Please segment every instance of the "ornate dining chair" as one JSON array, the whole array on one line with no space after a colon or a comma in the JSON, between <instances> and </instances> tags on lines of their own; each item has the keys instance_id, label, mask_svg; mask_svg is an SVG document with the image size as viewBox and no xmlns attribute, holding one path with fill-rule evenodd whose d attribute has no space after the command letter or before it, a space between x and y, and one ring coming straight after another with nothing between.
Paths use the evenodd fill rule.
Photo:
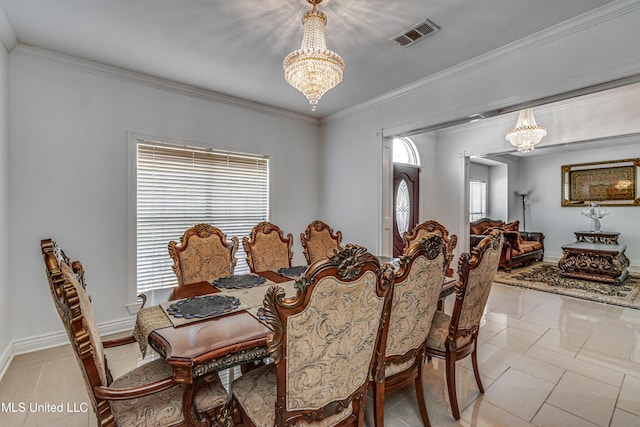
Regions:
<instances>
[{"instance_id":1,"label":"ornate dining chair","mask_svg":"<svg viewBox=\"0 0 640 427\"><path fill-rule=\"evenodd\" d=\"M170 241L168 245L169 254L173 261L173 269L178 281L178 287L205 281L209 282L233 274L237 261L235 256L239 243L235 236L228 242L225 235L219 228L206 224L197 224L186 230L180 240L180 247L176 241Z\"/></svg>"},{"instance_id":2,"label":"ornate dining chair","mask_svg":"<svg viewBox=\"0 0 640 427\"><path fill-rule=\"evenodd\" d=\"M422 375L426 349L426 341L437 306L445 275L446 261L446 249L443 239L438 236L429 236L414 243L399 260L399 269L396 271L386 345L382 365L377 369L373 384L375 426L380 427L384 426L384 409L385 393L393 391L414 382L419 409L424 427L430 427L425 401Z\"/></svg>"},{"instance_id":3,"label":"ornate dining chair","mask_svg":"<svg viewBox=\"0 0 640 427\"><path fill-rule=\"evenodd\" d=\"M424 237L432 235L440 236L444 240L447 251L447 276L451 277L453 275L453 271L450 266L454 256L454 252L458 239L456 234L450 235L447 229L441 224L433 220L428 220L415 226L413 230L405 232L402 237L405 251L414 243Z\"/></svg>"},{"instance_id":4,"label":"ornate dining chair","mask_svg":"<svg viewBox=\"0 0 640 427\"><path fill-rule=\"evenodd\" d=\"M252 370L234 381L231 388L234 407L238 412L243 424L249 426L362 426L368 386L377 351L384 342L383 319L387 319L393 279L392 268L386 264L381 268L377 259L360 246L348 245L334 253L331 257L313 264L305 275L296 280L297 295L286 298L283 288L271 286L264 297L266 320L275 331L268 342L273 364Z\"/></svg>"},{"instance_id":5,"label":"ornate dining chair","mask_svg":"<svg viewBox=\"0 0 640 427\"><path fill-rule=\"evenodd\" d=\"M175 382L172 368L160 358L138 367L113 381L104 354L104 349L134 342L133 337L101 342L90 299L85 289L84 274L81 264L77 261L70 263L68 256L50 239L40 241L51 293L58 313L66 330L80 368L99 426L130 426L134 425L157 426L171 426L185 424L186 418L196 423L202 414L212 418L214 426L227 426L227 394L217 375L210 376L197 383L193 399L195 408L182 408L184 386Z\"/></svg>"},{"instance_id":6,"label":"ornate dining chair","mask_svg":"<svg viewBox=\"0 0 640 427\"><path fill-rule=\"evenodd\" d=\"M291 267L293 238L291 232L285 237L281 229L277 226L269 222L265 221L259 223L253 227L250 237L243 237L243 247L247 255L247 262L252 273L263 271L276 271L281 268L286 267Z\"/></svg>"},{"instance_id":7,"label":"ornate dining chair","mask_svg":"<svg viewBox=\"0 0 640 427\"><path fill-rule=\"evenodd\" d=\"M428 357L436 357L445 359L445 364L447 387L453 416L456 420L460 418L455 382L455 373L456 361L471 354L474 374L480 392L484 392L477 364L477 338L481 320L489 295L494 277L498 268L504 237L501 231L493 229L487 237L483 239L471 253L461 253L458 264L459 281L456 285L454 309L451 316L436 310L426 344L426 353Z\"/></svg>"},{"instance_id":8,"label":"ornate dining chair","mask_svg":"<svg viewBox=\"0 0 640 427\"><path fill-rule=\"evenodd\" d=\"M342 235L341 231L334 232L330 226L319 220L315 220L307 226L306 231L300 234L301 243L303 247L303 252L309 266L318 259L323 259L332 254L333 250L339 248L342 240Z\"/></svg>"}]
</instances>

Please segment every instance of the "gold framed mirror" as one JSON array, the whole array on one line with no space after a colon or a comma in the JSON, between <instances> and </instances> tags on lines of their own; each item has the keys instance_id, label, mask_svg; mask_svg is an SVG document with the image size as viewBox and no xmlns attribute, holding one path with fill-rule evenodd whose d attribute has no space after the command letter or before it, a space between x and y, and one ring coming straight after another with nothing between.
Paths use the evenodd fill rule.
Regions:
<instances>
[{"instance_id":1,"label":"gold framed mirror","mask_svg":"<svg viewBox=\"0 0 640 427\"><path fill-rule=\"evenodd\" d=\"M632 159L618 160L566 165L562 165L562 206L585 206L592 202L605 206L640 206L640 191L639 178L640 158Z\"/></svg>"}]
</instances>

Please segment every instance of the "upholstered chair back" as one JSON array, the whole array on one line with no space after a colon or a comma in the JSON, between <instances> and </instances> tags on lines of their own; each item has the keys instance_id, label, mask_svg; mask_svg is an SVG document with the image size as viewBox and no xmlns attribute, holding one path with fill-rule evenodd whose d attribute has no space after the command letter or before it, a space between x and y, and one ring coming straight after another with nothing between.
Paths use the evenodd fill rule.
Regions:
<instances>
[{"instance_id":1,"label":"upholstered chair back","mask_svg":"<svg viewBox=\"0 0 640 427\"><path fill-rule=\"evenodd\" d=\"M102 345L90 299L86 291L82 266L78 261L71 263L63 251L59 249L53 241L49 239L41 241L41 247L44 259L49 286L57 310L74 349L74 353L81 369L88 395L96 412L103 419L111 419L110 406L107 401L96 399L93 388L97 386L108 386L111 381L111 375L108 371L104 357Z\"/></svg>"},{"instance_id":2,"label":"upholstered chair back","mask_svg":"<svg viewBox=\"0 0 640 427\"><path fill-rule=\"evenodd\" d=\"M457 245L458 237L454 234L450 235L447 229L441 224L433 220L429 220L417 225L413 230L405 232L402 237L403 239L405 253L409 248L410 246L424 237L433 236L438 236L442 238L444 242L446 250L446 265L448 269L454 257L454 251Z\"/></svg>"},{"instance_id":3,"label":"upholstered chair back","mask_svg":"<svg viewBox=\"0 0 640 427\"><path fill-rule=\"evenodd\" d=\"M226 426L229 418L226 409L228 396L217 375L209 377L197 384L194 391L192 411L183 411L182 403L185 392L184 384L177 384L173 377L173 368L161 358L141 365L115 379L110 375L103 349L134 343L133 336L104 341L100 337L91 302L85 288L83 268L79 262L71 262L51 239L40 241L49 285L57 311L67 332L73 350L79 365L97 420L97 425L106 427L142 425L148 426L187 425L185 414L191 419L191 423L203 413L213 420L212 427Z\"/></svg>"},{"instance_id":4,"label":"upholstered chair back","mask_svg":"<svg viewBox=\"0 0 640 427\"><path fill-rule=\"evenodd\" d=\"M478 331L480 323L488 298L493 280L498 269L504 237L500 230L493 230L477 247L471 254L464 253L459 262L459 272L461 286L456 289L456 299L451 322L457 324L457 332L458 338L472 334Z\"/></svg>"},{"instance_id":5,"label":"upholstered chair back","mask_svg":"<svg viewBox=\"0 0 640 427\"><path fill-rule=\"evenodd\" d=\"M212 281L233 274L237 260L235 256L239 243L235 236L228 242L224 233L216 227L206 224L198 224L185 231L180 241L180 245L174 241L170 241L168 245L169 254L173 261L173 270L177 277L179 286L205 281Z\"/></svg>"},{"instance_id":6,"label":"upholstered chair back","mask_svg":"<svg viewBox=\"0 0 640 427\"><path fill-rule=\"evenodd\" d=\"M425 343L437 305L445 275L446 249L443 239L438 236L430 236L414 243L399 261L399 268L395 275L394 287L389 326L386 345L385 358L407 355L406 360L396 360L392 358L386 367L386 376L392 375L403 370L403 363L411 365L415 356L411 351L416 350Z\"/></svg>"},{"instance_id":7,"label":"upholstered chair back","mask_svg":"<svg viewBox=\"0 0 640 427\"><path fill-rule=\"evenodd\" d=\"M305 233L301 233L300 236L304 254L308 264L309 265L318 260L323 259L332 254L333 250L339 249L342 239L342 234L340 230L335 233L332 228L322 221L316 220L307 226Z\"/></svg>"},{"instance_id":8,"label":"upholstered chair back","mask_svg":"<svg viewBox=\"0 0 640 427\"><path fill-rule=\"evenodd\" d=\"M247 262L252 272L269 271L267 270L275 271L284 267L291 267L293 236L289 233L286 238L281 229L275 225L269 222L262 222L253 227L250 237L243 237L243 247L247 255Z\"/></svg>"},{"instance_id":9,"label":"upholstered chair back","mask_svg":"<svg viewBox=\"0 0 640 427\"><path fill-rule=\"evenodd\" d=\"M393 278L391 267L386 265L381 268L376 258L360 246L348 245L325 260L313 265L307 275L297 280L298 295L294 298L284 298L284 289L271 287L264 298L267 317L275 332L269 348L276 364L277 386L276 420L293 419L292 425L296 425L295 417L303 421L325 418L323 423L310 425L334 425L348 418L362 420L368 383L373 367L374 357L382 336L383 314L388 309Z\"/></svg>"}]
</instances>

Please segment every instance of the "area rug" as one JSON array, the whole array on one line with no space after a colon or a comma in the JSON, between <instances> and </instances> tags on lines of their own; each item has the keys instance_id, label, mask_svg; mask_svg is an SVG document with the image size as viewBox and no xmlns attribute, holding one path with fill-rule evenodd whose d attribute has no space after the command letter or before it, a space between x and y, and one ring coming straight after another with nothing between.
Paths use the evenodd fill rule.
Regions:
<instances>
[{"instance_id":1,"label":"area rug","mask_svg":"<svg viewBox=\"0 0 640 427\"><path fill-rule=\"evenodd\" d=\"M560 277L560 271L556 264L548 263L537 263L526 267L514 269L509 273L499 270L493 282L579 298L599 302L633 308L640 309L640 276L636 274L630 274L622 285L611 285L597 282L578 279Z\"/></svg>"}]
</instances>

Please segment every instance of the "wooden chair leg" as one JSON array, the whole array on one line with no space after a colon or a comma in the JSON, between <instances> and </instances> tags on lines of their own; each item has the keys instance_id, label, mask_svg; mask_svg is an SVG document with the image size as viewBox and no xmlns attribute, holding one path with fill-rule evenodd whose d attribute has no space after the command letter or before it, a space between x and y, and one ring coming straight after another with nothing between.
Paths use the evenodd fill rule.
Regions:
<instances>
[{"instance_id":1,"label":"wooden chair leg","mask_svg":"<svg viewBox=\"0 0 640 427\"><path fill-rule=\"evenodd\" d=\"M384 427L384 413L385 391L385 386L384 382L379 383L376 381L374 381L373 389L374 407L374 411L375 427Z\"/></svg>"},{"instance_id":2,"label":"wooden chair leg","mask_svg":"<svg viewBox=\"0 0 640 427\"><path fill-rule=\"evenodd\" d=\"M451 408L453 417L457 420L461 419L457 400L456 386L455 379L455 371L456 357L455 353L447 352L445 360L446 368L447 385Z\"/></svg>"},{"instance_id":3,"label":"wooden chair leg","mask_svg":"<svg viewBox=\"0 0 640 427\"><path fill-rule=\"evenodd\" d=\"M474 349L471 355L474 374L478 387L481 393L484 393L484 389L482 384L480 375L479 373L477 357L477 332L474 338Z\"/></svg>"},{"instance_id":4,"label":"wooden chair leg","mask_svg":"<svg viewBox=\"0 0 640 427\"><path fill-rule=\"evenodd\" d=\"M418 407L420 412L424 427L430 427L430 423L427 411L425 402L425 398L423 384L423 367L422 362L418 369L418 374L415 380L415 385Z\"/></svg>"}]
</instances>

